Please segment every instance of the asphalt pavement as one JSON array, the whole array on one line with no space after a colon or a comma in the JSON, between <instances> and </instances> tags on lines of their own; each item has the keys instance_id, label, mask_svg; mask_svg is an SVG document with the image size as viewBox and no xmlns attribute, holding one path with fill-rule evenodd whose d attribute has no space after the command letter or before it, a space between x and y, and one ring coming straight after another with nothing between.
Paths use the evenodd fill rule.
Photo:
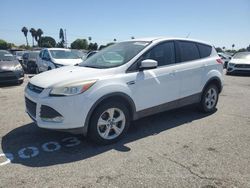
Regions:
<instances>
[{"instance_id":1,"label":"asphalt pavement","mask_svg":"<svg viewBox=\"0 0 250 188\"><path fill-rule=\"evenodd\" d=\"M223 187L250 187L250 76L224 76L225 82L223 90L220 96L216 112L212 114L203 114L199 112L192 106L155 115L133 122L126 138L115 144L107 146L97 146L88 141L80 135L78 135L41 129L34 124L25 112L24 97L24 88L30 78L26 77L25 81L21 86L12 85L0 86L0 187L186 187L200 187L204 188Z\"/></svg>"}]
</instances>

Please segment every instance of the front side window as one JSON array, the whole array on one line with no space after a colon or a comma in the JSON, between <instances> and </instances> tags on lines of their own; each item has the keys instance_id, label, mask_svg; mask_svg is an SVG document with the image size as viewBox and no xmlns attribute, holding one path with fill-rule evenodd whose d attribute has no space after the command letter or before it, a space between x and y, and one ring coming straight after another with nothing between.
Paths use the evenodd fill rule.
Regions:
<instances>
[{"instance_id":1,"label":"front side window","mask_svg":"<svg viewBox=\"0 0 250 188\"><path fill-rule=\"evenodd\" d=\"M178 41L179 48L181 57L181 61L183 62L188 61L195 60L200 58L199 51L195 43L191 42L182 41Z\"/></svg>"},{"instance_id":2,"label":"front side window","mask_svg":"<svg viewBox=\"0 0 250 188\"><path fill-rule=\"evenodd\" d=\"M160 44L154 47L150 50L143 56L143 60L148 59L152 59L157 61L158 62L158 66L162 66L169 65L175 63L175 49L174 42L167 42Z\"/></svg>"},{"instance_id":3,"label":"front side window","mask_svg":"<svg viewBox=\"0 0 250 188\"><path fill-rule=\"evenodd\" d=\"M43 59L49 59L50 58L49 54L47 50L44 50L43 55Z\"/></svg>"},{"instance_id":4,"label":"front side window","mask_svg":"<svg viewBox=\"0 0 250 188\"><path fill-rule=\"evenodd\" d=\"M87 60L80 64L80 66L86 67L99 68L111 68L120 66L127 63L128 62L146 47L149 43L150 42L136 41L130 41L128 42L123 42L115 44L112 45L104 49L90 57Z\"/></svg>"}]
</instances>

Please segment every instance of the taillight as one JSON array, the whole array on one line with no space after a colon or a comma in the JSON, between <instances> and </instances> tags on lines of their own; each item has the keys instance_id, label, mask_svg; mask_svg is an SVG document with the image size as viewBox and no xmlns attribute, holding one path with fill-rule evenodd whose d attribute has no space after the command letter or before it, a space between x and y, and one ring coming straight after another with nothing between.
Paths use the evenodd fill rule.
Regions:
<instances>
[{"instance_id":1,"label":"taillight","mask_svg":"<svg viewBox=\"0 0 250 188\"><path fill-rule=\"evenodd\" d=\"M222 64L223 64L223 61L219 58L220 59L216 59L217 63Z\"/></svg>"}]
</instances>

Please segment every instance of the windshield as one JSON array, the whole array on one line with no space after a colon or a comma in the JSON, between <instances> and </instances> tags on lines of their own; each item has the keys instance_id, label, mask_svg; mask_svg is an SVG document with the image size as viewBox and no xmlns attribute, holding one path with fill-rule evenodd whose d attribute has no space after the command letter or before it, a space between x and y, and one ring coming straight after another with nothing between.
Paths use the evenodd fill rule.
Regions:
<instances>
[{"instance_id":1,"label":"windshield","mask_svg":"<svg viewBox=\"0 0 250 188\"><path fill-rule=\"evenodd\" d=\"M61 50L50 50L51 56L55 59L79 59L79 58L76 54L71 51Z\"/></svg>"},{"instance_id":2,"label":"windshield","mask_svg":"<svg viewBox=\"0 0 250 188\"><path fill-rule=\"evenodd\" d=\"M29 54L29 58L32 59L36 59L37 55L38 57L39 52L30 52Z\"/></svg>"},{"instance_id":3,"label":"windshield","mask_svg":"<svg viewBox=\"0 0 250 188\"><path fill-rule=\"evenodd\" d=\"M84 52L79 50L72 50L72 52L76 54L79 58L83 58L88 54Z\"/></svg>"},{"instance_id":4,"label":"windshield","mask_svg":"<svg viewBox=\"0 0 250 188\"><path fill-rule=\"evenodd\" d=\"M250 61L250 53L238 53L234 55L233 59L249 59Z\"/></svg>"},{"instance_id":5,"label":"windshield","mask_svg":"<svg viewBox=\"0 0 250 188\"><path fill-rule=\"evenodd\" d=\"M112 45L106 48L95 54L89 58L81 64L79 65L82 66L96 68L109 68L121 66L129 61L134 57L141 51L150 43L146 42L140 42L133 41L129 42L123 42Z\"/></svg>"},{"instance_id":6,"label":"windshield","mask_svg":"<svg viewBox=\"0 0 250 188\"><path fill-rule=\"evenodd\" d=\"M11 54L7 52L0 51L0 61L11 61L15 60L14 56Z\"/></svg>"}]
</instances>

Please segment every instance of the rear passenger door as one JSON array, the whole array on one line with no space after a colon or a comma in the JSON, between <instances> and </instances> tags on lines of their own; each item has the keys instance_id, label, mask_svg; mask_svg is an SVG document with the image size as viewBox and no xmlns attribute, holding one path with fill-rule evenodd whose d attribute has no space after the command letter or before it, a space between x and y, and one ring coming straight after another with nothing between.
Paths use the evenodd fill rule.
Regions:
<instances>
[{"instance_id":1,"label":"rear passenger door","mask_svg":"<svg viewBox=\"0 0 250 188\"><path fill-rule=\"evenodd\" d=\"M202 90L202 80L203 76L205 73L206 60L201 58L199 49L197 43L189 41L176 41L178 58L178 62L176 66L176 70L178 74L180 81L180 91L179 98L185 98L183 97L193 96L197 99Z\"/></svg>"}]
</instances>

